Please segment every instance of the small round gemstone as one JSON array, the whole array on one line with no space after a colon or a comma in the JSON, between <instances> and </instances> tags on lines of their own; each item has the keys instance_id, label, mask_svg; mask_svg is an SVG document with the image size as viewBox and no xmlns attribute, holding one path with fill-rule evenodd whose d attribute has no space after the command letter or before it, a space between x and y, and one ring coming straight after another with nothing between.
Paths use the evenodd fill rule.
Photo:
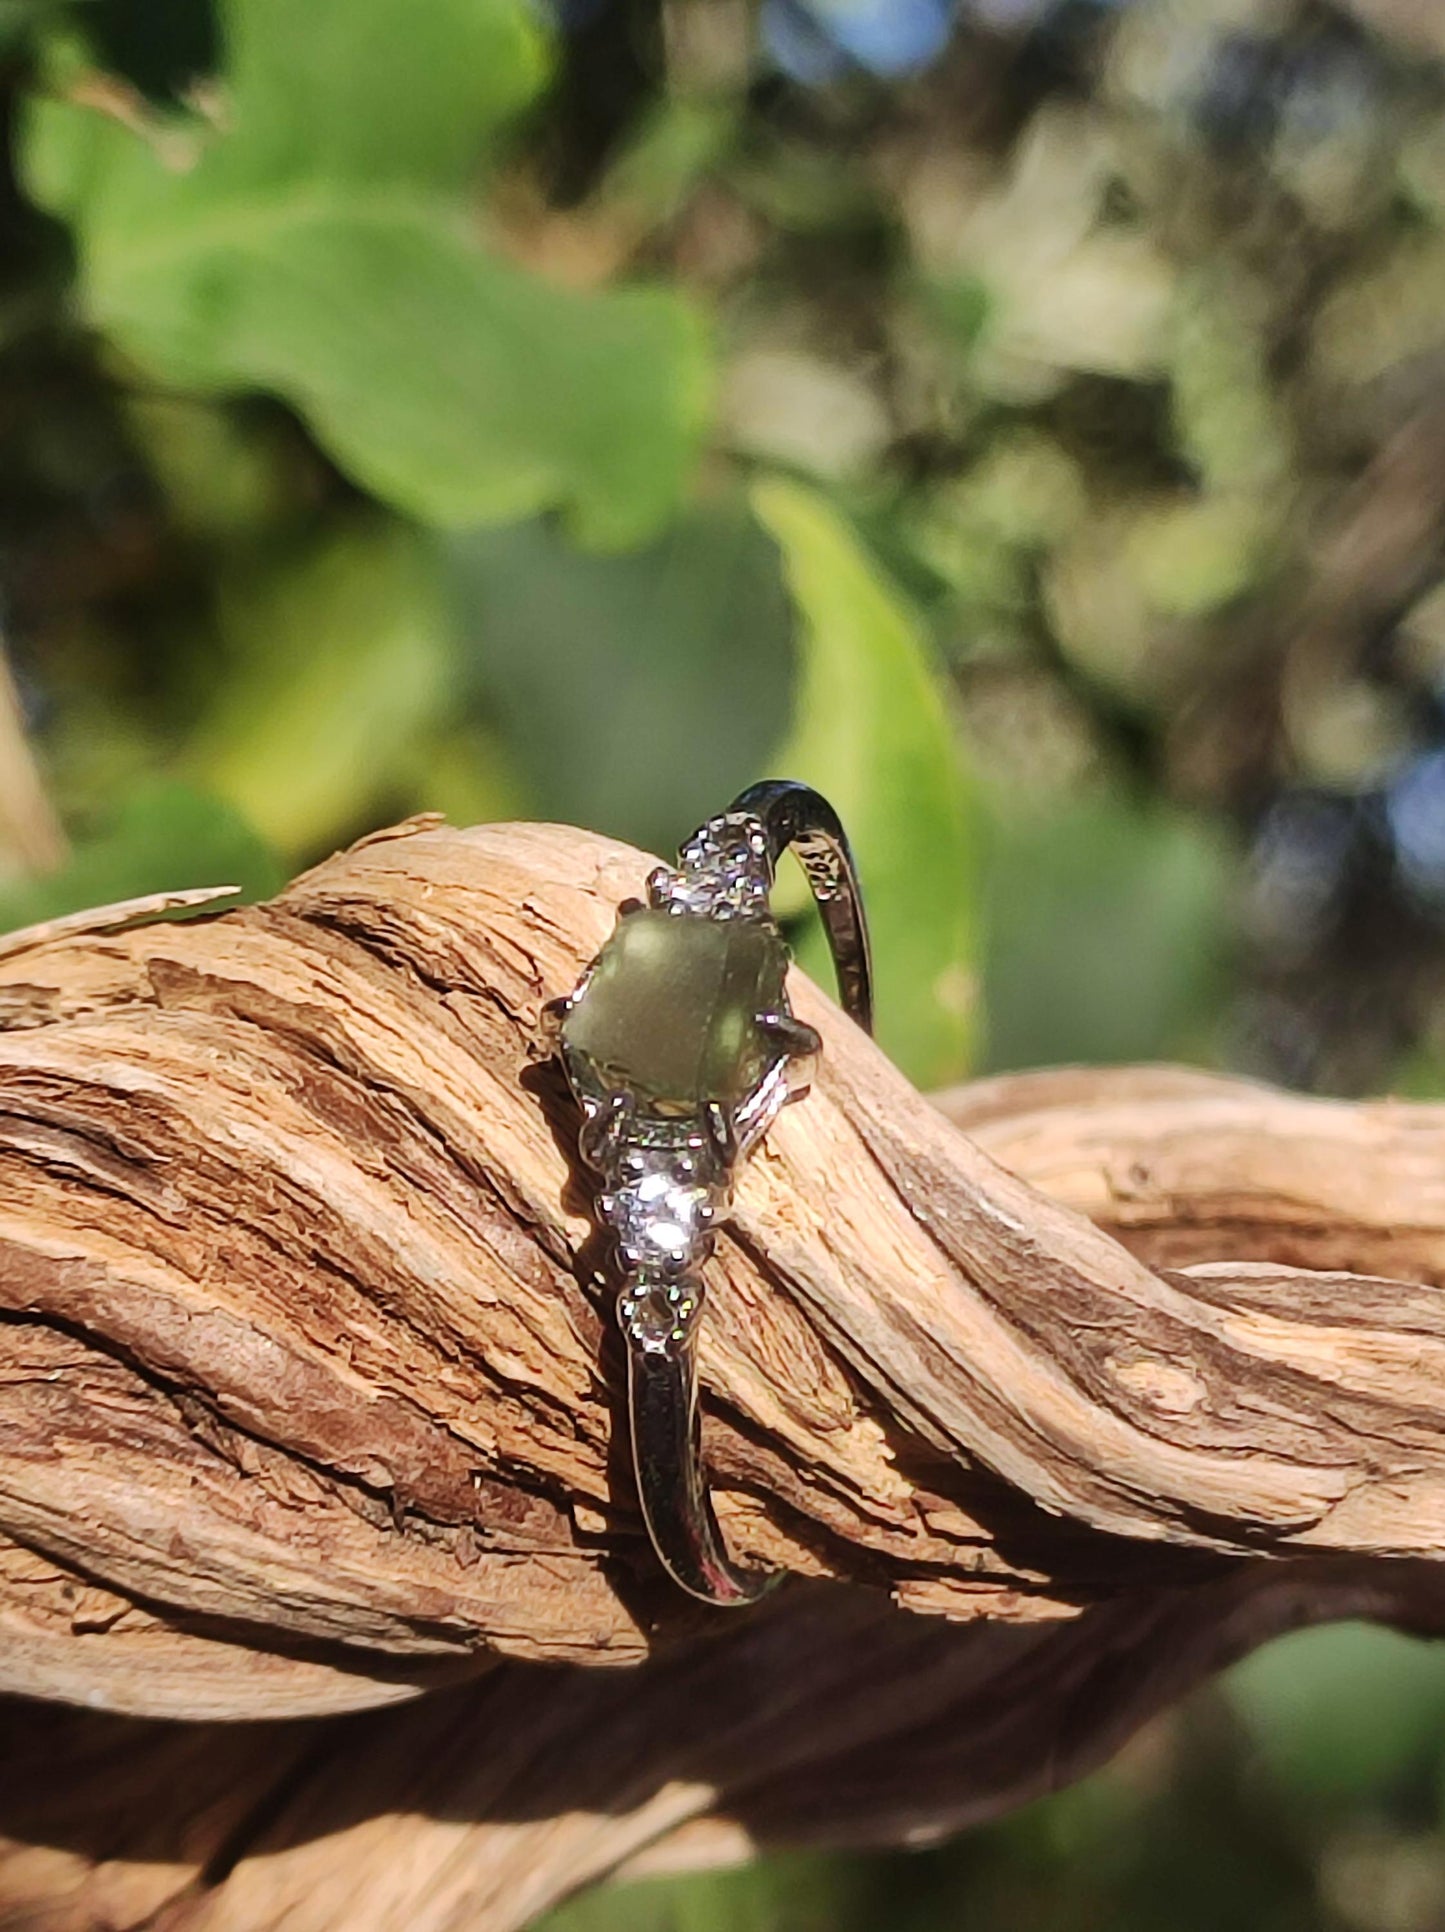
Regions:
<instances>
[{"instance_id":1,"label":"small round gemstone","mask_svg":"<svg viewBox=\"0 0 1445 1932\"><path fill-rule=\"evenodd\" d=\"M647 1282L630 1289L619 1299L619 1315L623 1325L635 1341L645 1348L662 1349L683 1341L698 1307L696 1291L686 1284Z\"/></svg>"},{"instance_id":2,"label":"small round gemstone","mask_svg":"<svg viewBox=\"0 0 1445 1932\"><path fill-rule=\"evenodd\" d=\"M760 823L749 815L725 816L709 821L682 847L677 868L659 867L648 879L653 905L673 913L689 913L723 919L767 914L773 871L767 836Z\"/></svg>"},{"instance_id":3,"label":"small round gemstone","mask_svg":"<svg viewBox=\"0 0 1445 1932\"><path fill-rule=\"evenodd\" d=\"M705 1239L708 1191L703 1187L679 1184L669 1172L659 1170L618 1188L611 1197L608 1216L623 1254L632 1265L650 1264L676 1268L698 1253Z\"/></svg>"}]
</instances>

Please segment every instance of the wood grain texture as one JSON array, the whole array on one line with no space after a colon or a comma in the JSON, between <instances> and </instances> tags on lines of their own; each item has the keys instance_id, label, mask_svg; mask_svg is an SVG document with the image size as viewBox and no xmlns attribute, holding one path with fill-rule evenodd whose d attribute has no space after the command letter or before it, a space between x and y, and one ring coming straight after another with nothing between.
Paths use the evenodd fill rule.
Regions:
<instances>
[{"instance_id":1,"label":"wood grain texture","mask_svg":"<svg viewBox=\"0 0 1445 1932\"><path fill-rule=\"evenodd\" d=\"M925 1102L813 987L797 985L796 1006L826 1039L815 1091L783 1116L741 1180L735 1224L712 1265L702 1347L706 1449L725 1531L739 1553L801 1579L741 1618L693 1607L660 1582L641 1533L617 1426L621 1368L564 1083L530 1055L541 1003L570 985L651 863L632 851L564 828L418 825L373 839L306 875L269 906L143 929L45 932L0 964L0 1688L51 1704L14 1703L0 1759L0 1922L41 1926L513 1926L573 1885L698 1832L787 1841L915 1837L952 1829L1076 1774L1187 1683L1284 1623L1363 1613L1434 1629L1445 1610L1445 1109L1332 1106L1166 1069L1025 1076ZM33 1752L77 1755L67 1800L34 1791Z\"/></svg>"},{"instance_id":2,"label":"wood grain texture","mask_svg":"<svg viewBox=\"0 0 1445 1932\"><path fill-rule=\"evenodd\" d=\"M1083 1213L1156 1269L1233 1259L1265 1259L1302 1268L1390 1276L1437 1285L1445 1281L1445 1106L1393 1101L1346 1103L1281 1092L1249 1081L1166 1066L1056 1069L976 1082L934 1097L945 1115L1009 1170Z\"/></svg>"},{"instance_id":3,"label":"wood grain texture","mask_svg":"<svg viewBox=\"0 0 1445 1932\"><path fill-rule=\"evenodd\" d=\"M510 1932L574 1889L628 1867L654 1871L771 1846L929 1843L1058 1788L1104 1760L1155 1710L1268 1636L1331 1616L1367 1616L1438 1631L1445 1615L1432 1565L1331 1560L1225 1565L1186 1588L1139 1588L1061 1623L956 1622L891 1608L879 1593L841 1584L798 1584L745 1617L729 1617L708 1641L671 1645L632 1671L503 1663L489 1677L394 1708L287 1723L177 1723L75 1711L59 1704L0 1707L0 1923L53 1932L254 1932L273 1925L289 1932Z\"/></svg>"}]
</instances>

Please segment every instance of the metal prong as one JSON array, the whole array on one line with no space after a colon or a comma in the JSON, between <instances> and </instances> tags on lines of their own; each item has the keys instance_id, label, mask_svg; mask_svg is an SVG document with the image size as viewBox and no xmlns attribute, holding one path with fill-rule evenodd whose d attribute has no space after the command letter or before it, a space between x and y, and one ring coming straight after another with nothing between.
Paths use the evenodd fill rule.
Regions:
<instances>
[{"instance_id":1,"label":"metal prong","mask_svg":"<svg viewBox=\"0 0 1445 1932\"><path fill-rule=\"evenodd\" d=\"M630 896L620 902L618 909L618 919L622 920L647 909L646 901L634 896Z\"/></svg>"},{"instance_id":2,"label":"metal prong","mask_svg":"<svg viewBox=\"0 0 1445 1932\"><path fill-rule=\"evenodd\" d=\"M649 874L646 881L648 903L654 910L666 903L666 890L675 875L672 868L662 864L654 868Z\"/></svg>"},{"instance_id":3,"label":"metal prong","mask_svg":"<svg viewBox=\"0 0 1445 1932\"><path fill-rule=\"evenodd\" d=\"M756 1015L756 1025L781 1047L790 1059L814 1058L821 1051L822 1039L816 1029L787 1012L769 1011Z\"/></svg>"},{"instance_id":4,"label":"metal prong","mask_svg":"<svg viewBox=\"0 0 1445 1932\"><path fill-rule=\"evenodd\" d=\"M606 1101L590 1105L579 1134L579 1150L586 1161L595 1168L601 1168L608 1143L616 1127L635 1110L635 1099L629 1091L619 1090L610 1094Z\"/></svg>"},{"instance_id":5,"label":"metal prong","mask_svg":"<svg viewBox=\"0 0 1445 1932\"><path fill-rule=\"evenodd\" d=\"M710 1139L716 1151L726 1165L730 1167L738 1157L738 1143L730 1116L721 1104L715 1100L707 1100L703 1107L704 1122Z\"/></svg>"},{"instance_id":6,"label":"metal prong","mask_svg":"<svg viewBox=\"0 0 1445 1932\"><path fill-rule=\"evenodd\" d=\"M557 1056L560 1050L563 1024L571 1006L571 995L548 999L541 1007L537 1031L529 1046L529 1057L535 1062L544 1062Z\"/></svg>"}]
</instances>

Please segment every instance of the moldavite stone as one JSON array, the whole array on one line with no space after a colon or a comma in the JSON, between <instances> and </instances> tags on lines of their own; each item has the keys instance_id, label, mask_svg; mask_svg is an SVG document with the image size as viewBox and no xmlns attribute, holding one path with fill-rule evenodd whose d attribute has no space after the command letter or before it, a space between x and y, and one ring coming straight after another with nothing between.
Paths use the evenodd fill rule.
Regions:
<instances>
[{"instance_id":1,"label":"moldavite stone","mask_svg":"<svg viewBox=\"0 0 1445 1932\"><path fill-rule=\"evenodd\" d=\"M624 918L600 953L587 989L563 1022L563 1041L570 1058L586 1067L600 1090L627 1089L644 1108L694 1112L708 1099L737 1104L752 1091L778 1052L757 1024L757 1014L781 1007L787 960L785 944L772 923L745 919L722 921L644 909Z\"/></svg>"}]
</instances>

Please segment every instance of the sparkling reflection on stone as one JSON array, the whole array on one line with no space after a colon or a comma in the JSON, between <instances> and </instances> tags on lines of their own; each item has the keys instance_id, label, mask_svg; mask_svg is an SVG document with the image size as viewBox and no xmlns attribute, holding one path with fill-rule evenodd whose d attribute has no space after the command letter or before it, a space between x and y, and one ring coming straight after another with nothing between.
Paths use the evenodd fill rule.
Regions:
<instances>
[{"instance_id":1,"label":"sparkling reflection on stone","mask_svg":"<svg viewBox=\"0 0 1445 1932\"><path fill-rule=\"evenodd\" d=\"M634 1184L625 1184L613 1194L610 1220L622 1251L631 1262L678 1266L698 1249L706 1216L707 1191L701 1187L680 1185L669 1172L662 1170L647 1174Z\"/></svg>"}]
</instances>

